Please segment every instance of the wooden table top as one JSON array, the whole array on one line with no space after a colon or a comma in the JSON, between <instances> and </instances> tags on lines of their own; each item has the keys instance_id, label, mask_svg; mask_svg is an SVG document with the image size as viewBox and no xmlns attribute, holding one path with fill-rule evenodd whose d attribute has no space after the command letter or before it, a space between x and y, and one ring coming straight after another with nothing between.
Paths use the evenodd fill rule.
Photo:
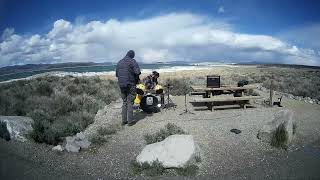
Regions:
<instances>
[{"instance_id":1,"label":"wooden table top","mask_svg":"<svg viewBox=\"0 0 320 180\"><path fill-rule=\"evenodd\" d=\"M259 96L244 96L240 97L226 96L214 96L210 98L200 98L198 97L192 98L188 101L190 102L217 102L234 101L242 101L247 100L260 99L263 97Z\"/></svg>"},{"instance_id":2,"label":"wooden table top","mask_svg":"<svg viewBox=\"0 0 320 180\"><path fill-rule=\"evenodd\" d=\"M246 85L242 87L232 86L222 86L219 88L211 88L200 86L191 86L191 88L195 91L214 91L229 90L245 90L254 89L257 87L253 85Z\"/></svg>"}]
</instances>

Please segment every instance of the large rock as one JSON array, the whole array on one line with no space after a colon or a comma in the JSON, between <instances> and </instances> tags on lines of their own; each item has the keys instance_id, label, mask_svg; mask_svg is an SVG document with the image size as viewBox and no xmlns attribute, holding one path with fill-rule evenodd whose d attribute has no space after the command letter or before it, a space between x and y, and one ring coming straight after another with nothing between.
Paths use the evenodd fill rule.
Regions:
<instances>
[{"instance_id":1,"label":"large rock","mask_svg":"<svg viewBox=\"0 0 320 180\"><path fill-rule=\"evenodd\" d=\"M191 163L194 163L199 155L199 150L193 139L193 136L189 135L171 135L164 140L160 142L148 145L143 149L141 153L137 156L136 161L141 164L146 162L150 164L155 161L159 161L166 168L182 168Z\"/></svg>"},{"instance_id":2,"label":"large rock","mask_svg":"<svg viewBox=\"0 0 320 180\"><path fill-rule=\"evenodd\" d=\"M79 152L80 149L84 149L88 148L91 144L91 143L85 135L81 132L79 133L77 133L76 136L72 136L66 137L66 144L65 149L69 152Z\"/></svg>"},{"instance_id":3,"label":"large rock","mask_svg":"<svg viewBox=\"0 0 320 180\"><path fill-rule=\"evenodd\" d=\"M276 145L284 146L288 146L292 140L294 135L294 115L292 111L288 110L283 110L277 113L276 113L273 120L262 127L259 131L257 137L261 140L268 143L276 143Z\"/></svg>"},{"instance_id":4,"label":"large rock","mask_svg":"<svg viewBox=\"0 0 320 180\"><path fill-rule=\"evenodd\" d=\"M25 142L27 139L27 135L33 130L32 125L33 121L31 118L22 116L0 116L0 121L6 123L7 129L10 135L10 139L13 139L18 141Z\"/></svg>"}]
</instances>

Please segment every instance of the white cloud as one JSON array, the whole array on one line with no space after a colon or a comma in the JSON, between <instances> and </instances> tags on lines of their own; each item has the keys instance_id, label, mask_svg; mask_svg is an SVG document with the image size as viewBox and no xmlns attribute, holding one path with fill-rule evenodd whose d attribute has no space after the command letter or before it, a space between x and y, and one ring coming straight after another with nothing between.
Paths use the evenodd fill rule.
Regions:
<instances>
[{"instance_id":1,"label":"white cloud","mask_svg":"<svg viewBox=\"0 0 320 180\"><path fill-rule=\"evenodd\" d=\"M279 34L278 36L285 41L288 41L292 43L297 44L300 46L311 48L315 50L315 51L319 51L320 49L320 42L318 36L319 38L320 30L320 25L319 23L317 24L311 24L299 27L293 28L295 29L288 30Z\"/></svg>"},{"instance_id":2,"label":"white cloud","mask_svg":"<svg viewBox=\"0 0 320 180\"><path fill-rule=\"evenodd\" d=\"M225 11L224 7L222 6L221 5L218 9L218 13L224 13Z\"/></svg>"},{"instance_id":3,"label":"white cloud","mask_svg":"<svg viewBox=\"0 0 320 180\"><path fill-rule=\"evenodd\" d=\"M174 13L140 20L121 21L114 19L110 19L106 21L92 21L85 24L73 23L63 20L58 20L54 23L53 27L47 34L41 35L36 34L29 36L15 34L11 28L4 31L0 45L0 66L24 63L43 63L77 61L111 61L115 62L124 56L127 50L132 49L136 51L136 60L145 62L183 60L208 60L223 59L235 62L251 61L264 62L278 62L302 64L315 65L319 65L319 55L314 51L310 49L302 49L272 36L244 34L236 32L232 29L232 25L219 20L188 13Z\"/></svg>"}]
</instances>

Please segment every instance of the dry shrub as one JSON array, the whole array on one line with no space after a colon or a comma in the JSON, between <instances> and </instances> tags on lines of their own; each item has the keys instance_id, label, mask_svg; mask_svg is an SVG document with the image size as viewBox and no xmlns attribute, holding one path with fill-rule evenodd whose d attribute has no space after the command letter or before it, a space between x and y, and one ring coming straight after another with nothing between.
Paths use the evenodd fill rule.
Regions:
<instances>
[{"instance_id":1,"label":"dry shrub","mask_svg":"<svg viewBox=\"0 0 320 180\"><path fill-rule=\"evenodd\" d=\"M16 81L0 85L0 115L8 115L29 116L34 120L33 127L34 129L30 136L37 142L44 142L50 144L56 144L60 142L63 137L75 134L85 129L89 124L93 123L94 117L98 110L113 101L119 98L118 87L116 82L109 80L102 80L98 77L75 77L69 76L63 77L46 76L28 80Z\"/></svg>"}]
</instances>

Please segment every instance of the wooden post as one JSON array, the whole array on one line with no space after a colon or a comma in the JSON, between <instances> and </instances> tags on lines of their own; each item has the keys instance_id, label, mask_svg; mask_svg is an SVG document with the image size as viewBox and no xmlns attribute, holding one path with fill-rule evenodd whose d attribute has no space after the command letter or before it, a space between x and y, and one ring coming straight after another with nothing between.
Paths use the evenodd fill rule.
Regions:
<instances>
[{"instance_id":1,"label":"wooden post","mask_svg":"<svg viewBox=\"0 0 320 180\"><path fill-rule=\"evenodd\" d=\"M273 105L273 79L271 79L270 88L270 99L269 104L271 108Z\"/></svg>"}]
</instances>

